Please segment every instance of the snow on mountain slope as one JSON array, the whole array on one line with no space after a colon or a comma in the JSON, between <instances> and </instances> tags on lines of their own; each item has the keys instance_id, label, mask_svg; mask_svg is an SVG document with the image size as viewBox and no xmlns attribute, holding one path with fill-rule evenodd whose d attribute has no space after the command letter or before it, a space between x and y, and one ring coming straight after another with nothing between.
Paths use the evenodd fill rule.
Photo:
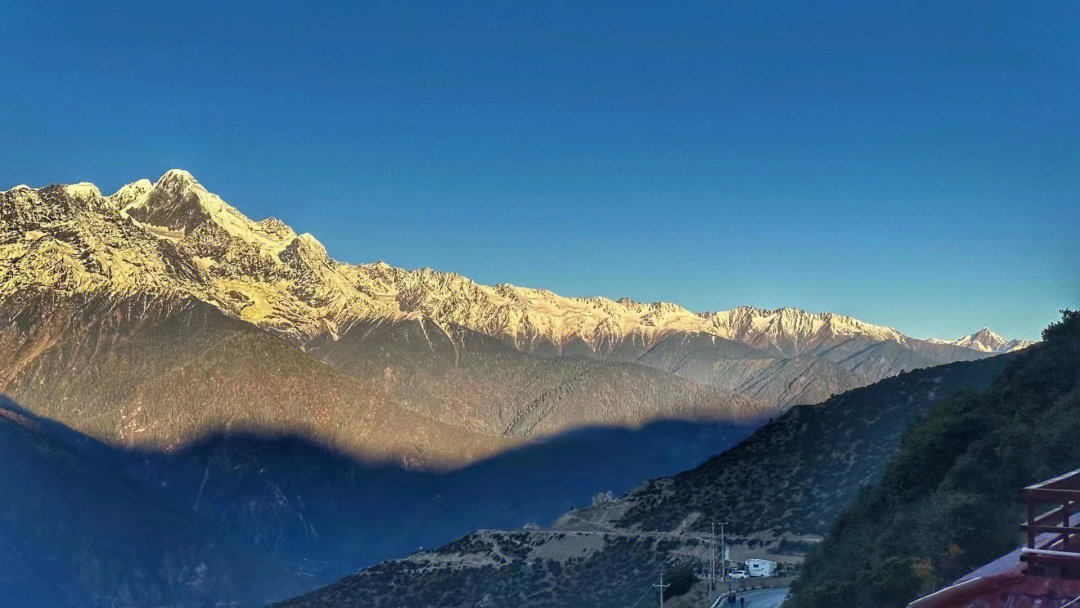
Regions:
<instances>
[{"instance_id":1,"label":"snow on mountain slope","mask_svg":"<svg viewBox=\"0 0 1080 608\"><path fill-rule=\"evenodd\" d=\"M1034 344L1033 341L1017 339L1008 340L984 327L978 331L958 339L949 341L933 339L929 341L938 344L945 344L967 348L986 353L1002 353L1011 352L1025 348Z\"/></svg>"},{"instance_id":2,"label":"snow on mountain slope","mask_svg":"<svg viewBox=\"0 0 1080 608\"><path fill-rule=\"evenodd\" d=\"M578 356L634 362L683 374L719 386L754 392L779 405L824 398L833 392L872 382L903 370L998 352L976 338L953 342L915 340L893 329L832 313L813 313L791 308L768 310L749 307L699 314L674 304L560 296L550 291L509 285L483 286L455 273L400 269L381 263L350 265L334 261L314 236L298 234L274 217L255 222L209 191L184 170L170 170L153 183L143 178L104 198L91 183L33 189L21 186L0 194L0 298L27 290L82 294L195 298L302 346L322 337L334 338L359 323L428 320L449 337L458 327L492 337L526 353L542 356ZM790 384L810 372L832 378L811 391L790 392ZM882 343L900 345L901 358L872 347ZM822 358L820 362L780 365L784 360L802 357ZM663 344L663 356L649 355Z\"/></svg>"}]
</instances>

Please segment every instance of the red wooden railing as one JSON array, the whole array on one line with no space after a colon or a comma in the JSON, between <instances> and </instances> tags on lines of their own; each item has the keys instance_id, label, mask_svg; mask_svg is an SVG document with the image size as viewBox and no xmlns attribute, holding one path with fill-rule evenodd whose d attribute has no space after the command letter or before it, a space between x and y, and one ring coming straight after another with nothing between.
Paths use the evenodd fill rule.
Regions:
<instances>
[{"instance_id":1,"label":"red wooden railing","mask_svg":"<svg viewBox=\"0 0 1080 608\"><path fill-rule=\"evenodd\" d=\"M1026 545L1021 552L1021 559L1029 563L1029 574L1040 576L1053 576L1067 578L1080 578L1080 469L1024 488L1026 504L1026 521L1020 525L1027 535ZM1052 509L1044 510L1052 504Z\"/></svg>"}]
</instances>

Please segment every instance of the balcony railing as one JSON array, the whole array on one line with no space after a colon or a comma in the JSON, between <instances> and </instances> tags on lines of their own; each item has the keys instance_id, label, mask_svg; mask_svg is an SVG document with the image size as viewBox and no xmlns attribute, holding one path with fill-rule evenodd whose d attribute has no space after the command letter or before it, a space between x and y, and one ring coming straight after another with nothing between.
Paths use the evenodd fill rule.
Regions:
<instances>
[{"instance_id":1,"label":"balcony railing","mask_svg":"<svg viewBox=\"0 0 1080 608\"><path fill-rule=\"evenodd\" d=\"M1080 469L1031 486L1024 488L1026 504L1026 521L1020 526L1027 534L1026 546L1021 550L1021 559L1029 564L1029 575L1080 579Z\"/></svg>"}]
</instances>

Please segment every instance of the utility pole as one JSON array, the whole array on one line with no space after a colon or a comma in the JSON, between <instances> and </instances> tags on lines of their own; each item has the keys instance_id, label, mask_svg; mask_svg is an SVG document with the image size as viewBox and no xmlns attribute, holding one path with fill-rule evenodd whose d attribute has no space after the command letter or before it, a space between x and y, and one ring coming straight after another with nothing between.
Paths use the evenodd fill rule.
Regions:
<instances>
[{"instance_id":1,"label":"utility pole","mask_svg":"<svg viewBox=\"0 0 1080 608\"><path fill-rule=\"evenodd\" d=\"M715 523L711 523L710 555L710 570L709 581L710 597L715 593L716 587L716 554L715 550L716 546Z\"/></svg>"},{"instance_id":2,"label":"utility pole","mask_svg":"<svg viewBox=\"0 0 1080 608\"><path fill-rule=\"evenodd\" d=\"M721 522L721 570L722 582L727 582L727 589L729 594L731 593L732 585L732 581L728 579L727 566L726 532L725 527L726 522Z\"/></svg>"},{"instance_id":3,"label":"utility pole","mask_svg":"<svg viewBox=\"0 0 1080 608\"><path fill-rule=\"evenodd\" d=\"M659 576L659 583L652 586L658 590L659 608L663 608L664 600L664 592L666 588L670 587L670 584L666 585L663 582L663 573L661 572Z\"/></svg>"},{"instance_id":4,"label":"utility pole","mask_svg":"<svg viewBox=\"0 0 1080 608\"><path fill-rule=\"evenodd\" d=\"M727 558L725 528L725 522L721 522L721 574L723 579L726 580L727 576L726 565Z\"/></svg>"}]
</instances>

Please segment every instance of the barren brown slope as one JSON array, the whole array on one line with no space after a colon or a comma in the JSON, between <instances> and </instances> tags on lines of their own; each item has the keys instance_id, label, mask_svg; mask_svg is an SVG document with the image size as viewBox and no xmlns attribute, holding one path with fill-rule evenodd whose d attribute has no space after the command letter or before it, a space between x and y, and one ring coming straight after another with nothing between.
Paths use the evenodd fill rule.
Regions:
<instances>
[{"instance_id":1,"label":"barren brown slope","mask_svg":"<svg viewBox=\"0 0 1080 608\"><path fill-rule=\"evenodd\" d=\"M67 298L33 294L8 298L0 308L0 348L0 372L7 381L0 390L36 414L46 416L106 441L135 446L176 447L213 432L234 431L302 434L367 460L390 460L411 466L436 467L465 463L506 448L514 442L464 431L400 407L391 395L369 382L343 374L284 341L246 323L229 318L201 302L186 300Z\"/></svg>"},{"instance_id":2,"label":"barren brown slope","mask_svg":"<svg viewBox=\"0 0 1080 608\"><path fill-rule=\"evenodd\" d=\"M717 420L742 421L761 419L771 412L752 399L645 366L617 361L603 362L578 358L543 358L525 354L489 337L458 326L444 328L423 319L388 322L357 322L343 328L335 338L324 336L305 344L305 351L355 378L371 378L380 389L397 396L402 406L442 421L494 436L527 437L550 435L562 430L596 425L637 427L658 419Z\"/></svg>"}]
</instances>

